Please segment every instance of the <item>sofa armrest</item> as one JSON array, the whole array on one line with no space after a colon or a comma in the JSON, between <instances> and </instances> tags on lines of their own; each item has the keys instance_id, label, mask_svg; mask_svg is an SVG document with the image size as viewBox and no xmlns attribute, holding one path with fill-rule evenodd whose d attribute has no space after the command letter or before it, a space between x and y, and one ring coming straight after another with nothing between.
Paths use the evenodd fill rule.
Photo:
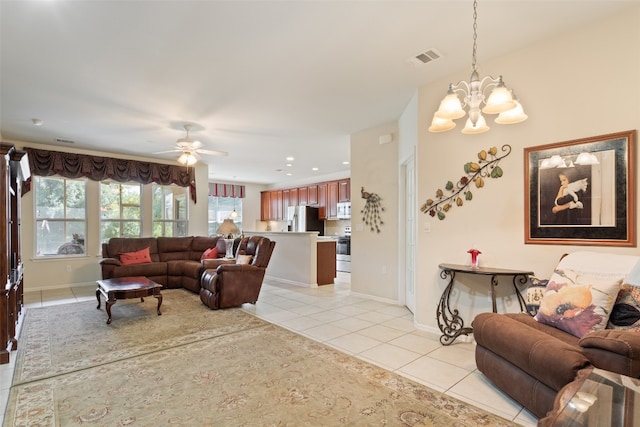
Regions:
<instances>
[{"instance_id":1,"label":"sofa armrest","mask_svg":"<svg viewBox=\"0 0 640 427\"><path fill-rule=\"evenodd\" d=\"M105 258L100 261L101 266L102 265L107 265L122 266L121 261L115 258Z\"/></svg>"},{"instance_id":2,"label":"sofa armrest","mask_svg":"<svg viewBox=\"0 0 640 427\"><path fill-rule=\"evenodd\" d=\"M636 332L617 330L605 329L592 332L584 336L579 342L584 354L591 362L596 367L629 376L636 378L640 375L640 334Z\"/></svg>"},{"instance_id":3,"label":"sofa armrest","mask_svg":"<svg viewBox=\"0 0 640 427\"><path fill-rule=\"evenodd\" d=\"M220 265L217 269L217 274L221 274L225 272L241 272L256 271L260 271L264 269L252 265L246 264L241 264L229 263Z\"/></svg>"},{"instance_id":4,"label":"sofa armrest","mask_svg":"<svg viewBox=\"0 0 640 427\"><path fill-rule=\"evenodd\" d=\"M628 357L640 357L640 335L636 332L609 329L605 329L592 332L584 336L579 342L580 346L584 348L595 348L604 350L619 354Z\"/></svg>"},{"instance_id":5,"label":"sofa armrest","mask_svg":"<svg viewBox=\"0 0 640 427\"><path fill-rule=\"evenodd\" d=\"M231 264L235 263L235 259L221 258L214 258L210 259L207 259L201 260L201 262L203 269L215 269L221 265L224 264Z\"/></svg>"}]
</instances>

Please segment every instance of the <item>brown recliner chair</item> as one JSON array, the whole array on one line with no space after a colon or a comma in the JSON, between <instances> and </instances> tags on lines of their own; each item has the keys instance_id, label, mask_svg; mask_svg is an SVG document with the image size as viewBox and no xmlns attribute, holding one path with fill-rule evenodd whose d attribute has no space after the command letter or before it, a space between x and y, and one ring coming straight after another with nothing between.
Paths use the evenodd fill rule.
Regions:
<instances>
[{"instance_id":1,"label":"brown recliner chair","mask_svg":"<svg viewBox=\"0 0 640 427\"><path fill-rule=\"evenodd\" d=\"M211 309L218 309L238 306L244 303L256 303L269 261L276 243L267 238L259 236L243 237L236 250L235 263L226 263L213 268L207 268L203 273L201 279L200 300ZM245 264L238 262L246 256L251 256L251 263Z\"/></svg>"}]
</instances>

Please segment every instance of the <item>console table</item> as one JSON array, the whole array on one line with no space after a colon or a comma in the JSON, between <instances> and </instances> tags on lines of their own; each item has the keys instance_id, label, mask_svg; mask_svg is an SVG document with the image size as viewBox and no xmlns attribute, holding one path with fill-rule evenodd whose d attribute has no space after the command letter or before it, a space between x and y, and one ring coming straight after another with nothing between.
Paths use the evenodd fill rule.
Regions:
<instances>
[{"instance_id":1,"label":"console table","mask_svg":"<svg viewBox=\"0 0 640 427\"><path fill-rule=\"evenodd\" d=\"M442 279L449 279L449 282L444 291L440 299L437 310L437 318L439 328L443 335L439 338L442 345L450 345L459 335L467 335L473 332L472 327L465 327L464 322L457 309L451 309L449 301L453 286L456 273L490 276L492 308L493 312L496 313L496 289L499 276L507 276L513 278L513 284L521 310L524 311L526 304L523 297L518 289L517 284L523 284L527 282L529 276L535 274L530 271L505 269L489 267L474 267L466 265L448 264L439 264L441 271L440 275Z\"/></svg>"}]
</instances>

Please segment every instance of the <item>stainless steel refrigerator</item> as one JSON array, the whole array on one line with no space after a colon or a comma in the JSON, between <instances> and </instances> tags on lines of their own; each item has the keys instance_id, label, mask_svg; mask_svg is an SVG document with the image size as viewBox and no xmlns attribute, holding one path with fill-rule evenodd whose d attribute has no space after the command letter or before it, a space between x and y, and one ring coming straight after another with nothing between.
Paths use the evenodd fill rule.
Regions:
<instances>
[{"instance_id":1,"label":"stainless steel refrigerator","mask_svg":"<svg viewBox=\"0 0 640 427\"><path fill-rule=\"evenodd\" d=\"M287 220L290 231L297 232L318 231L321 237L324 233L324 223L319 218L319 208L307 206L290 206L287 211Z\"/></svg>"}]
</instances>

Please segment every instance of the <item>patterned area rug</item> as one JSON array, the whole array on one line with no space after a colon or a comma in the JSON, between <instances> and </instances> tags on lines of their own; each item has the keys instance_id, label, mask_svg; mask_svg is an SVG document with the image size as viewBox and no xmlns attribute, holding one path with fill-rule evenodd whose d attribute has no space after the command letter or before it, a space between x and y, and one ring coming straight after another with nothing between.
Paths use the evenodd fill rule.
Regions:
<instances>
[{"instance_id":1,"label":"patterned area rug","mask_svg":"<svg viewBox=\"0 0 640 427\"><path fill-rule=\"evenodd\" d=\"M81 303L27 310L21 337L15 379L5 417L5 426L166 426L333 426L338 425L359 426L382 425L417 426L506 426L514 424L404 378L252 316L238 309L211 311L200 304L197 295L177 290L164 291L163 316L155 315L155 300L118 302L112 307L113 324L106 326L106 313L97 311L94 303Z\"/></svg>"}]
</instances>

